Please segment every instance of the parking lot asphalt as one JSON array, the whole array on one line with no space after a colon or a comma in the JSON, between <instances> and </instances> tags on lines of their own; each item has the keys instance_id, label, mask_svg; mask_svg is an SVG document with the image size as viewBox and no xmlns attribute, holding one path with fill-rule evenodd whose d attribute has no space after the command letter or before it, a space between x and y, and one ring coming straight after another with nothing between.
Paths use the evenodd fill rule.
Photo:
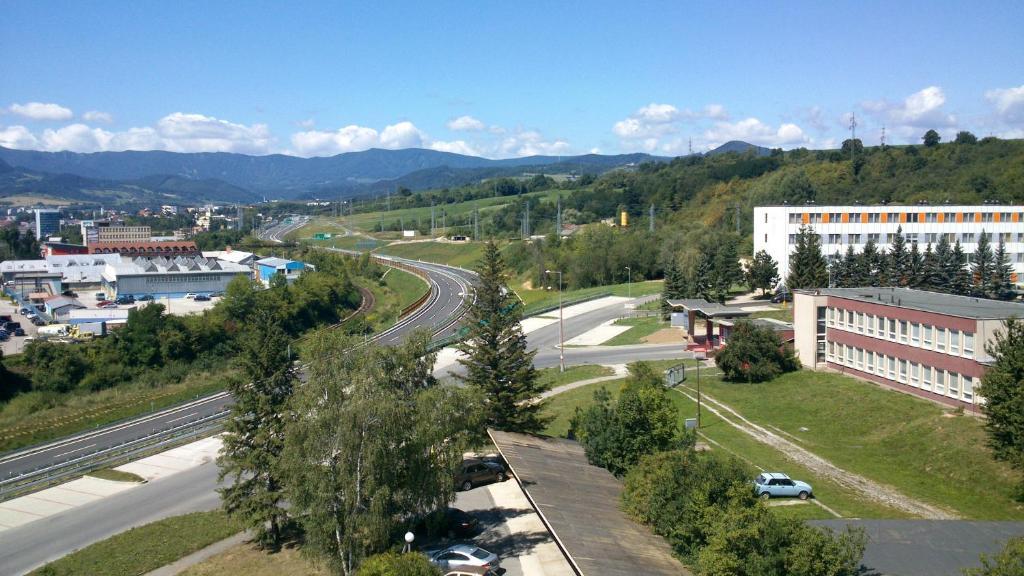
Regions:
<instances>
[{"instance_id":1,"label":"parking lot asphalt","mask_svg":"<svg viewBox=\"0 0 1024 576\"><path fill-rule=\"evenodd\" d=\"M26 318L18 313L18 308L10 302L8 298L3 298L0 302L0 315L10 315L13 321L19 322L26 333L25 337L17 337L12 335L9 339L0 344L0 350L2 350L4 356L9 356L23 352L25 338L28 337L35 337L37 332L38 328L34 325Z\"/></svg>"}]
</instances>

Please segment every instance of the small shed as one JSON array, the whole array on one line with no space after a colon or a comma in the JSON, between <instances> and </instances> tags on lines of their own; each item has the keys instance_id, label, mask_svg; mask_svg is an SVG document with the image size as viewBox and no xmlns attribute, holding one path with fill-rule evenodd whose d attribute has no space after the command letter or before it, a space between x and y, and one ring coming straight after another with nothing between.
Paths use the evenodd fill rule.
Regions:
<instances>
[{"instance_id":1,"label":"small shed","mask_svg":"<svg viewBox=\"0 0 1024 576\"><path fill-rule=\"evenodd\" d=\"M280 274L284 276L289 283L294 281L305 270L307 265L303 262L274 257L268 257L256 261L256 267L257 279L265 285L269 286L271 280L275 275Z\"/></svg>"},{"instance_id":2,"label":"small shed","mask_svg":"<svg viewBox=\"0 0 1024 576\"><path fill-rule=\"evenodd\" d=\"M675 318L672 325L683 325L687 331L688 338L691 343L688 347L694 349L713 350L721 345L721 333L716 336L714 326L716 320L722 320L740 318L749 316L750 312L735 307L709 302L703 299L668 299L667 302L674 312L673 316L683 313L682 322L677 324ZM705 323L705 334L701 336L695 335L695 323L698 318L703 319Z\"/></svg>"},{"instance_id":3,"label":"small shed","mask_svg":"<svg viewBox=\"0 0 1024 576\"><path fill-rule=\"evenodd\" d=\"M81 302L74 298L62 296L57 296L46 300L44 304L47 314L56 319L60 320L66 318L72 310L77 310L87 308Z\"/></svg>"}]
</instances>

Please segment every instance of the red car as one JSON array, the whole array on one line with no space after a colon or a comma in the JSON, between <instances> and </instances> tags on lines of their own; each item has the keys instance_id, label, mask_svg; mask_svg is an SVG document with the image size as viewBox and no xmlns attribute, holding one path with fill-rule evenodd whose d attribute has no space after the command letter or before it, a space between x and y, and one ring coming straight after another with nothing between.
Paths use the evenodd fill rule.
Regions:
<instances>
[{"instance_id":1,"label":"red car","mask_svg":"<svg viewBox=\"0 0 1024 576\"><path fill-rule=\"evenodd\" d=\"M108 300L103 300L105 301L102 301L97 304L98 308L116 308L117 306L116 302Z\"/></svg>"}]
</instances>

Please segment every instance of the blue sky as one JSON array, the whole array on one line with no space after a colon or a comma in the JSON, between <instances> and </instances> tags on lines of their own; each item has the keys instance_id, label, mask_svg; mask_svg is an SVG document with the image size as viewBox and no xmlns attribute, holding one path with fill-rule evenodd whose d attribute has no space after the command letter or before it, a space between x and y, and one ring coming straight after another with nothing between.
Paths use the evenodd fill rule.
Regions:
<instances>
[{"instance_id":1,"label":"blue sky","mask_svg":"<svg viewBox=\"0 0 1024 576\"><path fill-rule=\"evenodd\" d=\"M88 151L134 149L323 155L375 147L424 147L495 157L547 154L646 152L671 155L704 150L734 138L769 146L828 148L848 137L848 114L858 116L858 136L875 145L884 126L890 143L916 142L927 128L937 128L947 139L963 128L982 135L1024 138L1024 3L1020 2L717 2L615 3L541 2L417 2L387 3L293 2L60 2L6 1L0 25L0 145L27 149Z\"/></svg>"}]
</instances>

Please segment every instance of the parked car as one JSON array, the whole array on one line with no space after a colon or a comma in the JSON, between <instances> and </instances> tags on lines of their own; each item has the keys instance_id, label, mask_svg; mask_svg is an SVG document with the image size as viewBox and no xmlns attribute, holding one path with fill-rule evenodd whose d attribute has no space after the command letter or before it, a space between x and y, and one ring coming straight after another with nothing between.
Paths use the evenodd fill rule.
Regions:
<instances>
[{"instance_id":1,"label":"parked car","mask_svg":"<svg viewBox=\"0 0 1024 576\"><path fill-rule=\"evenodd\" d=\"M138 301L153 301L154 299L153 295L147 294L140 297L139 297Z\"/></svg>"},{"instance_id":2,"label":"parked car","mask_svg":"<svg viewBox=\"0 0 1024 576\"><path fill-rule=\"evenodd\" d=\"M2 325L13 320L13 319L12 315L0 315L0 325Z\"/></svg>"},{"instance_id":3,"label":"parked car","mask_svg":"<svg viewBox=\"0 0 1024 576\"><path fill-rule=\"evenodd\" d=\"M443 570L450 570L467 566L473 566L494 569L500 567L500 560L497 555L478 547L466 544L459 544L444 549L426 552L429 560Z\"/></svg>"},{"instance_id":4,"label":"parked car","mask_svg":"<svg viewBox=\"0 0 1024 576\"><path fill-rule=\"evenodd\" d=\"M7 330L8 332L12 332L17 329L22 327L21 326L20 322L14 321L8 321L0 324L0 328Z\"/></svg>"},{"instance_id":5,"label":"parked car","mask_svg":"<svg viewBox=\"0 0 1024 576\"><path fill-rule=\"evenodd\" d=\"M219 291L218 292L214 292L210 294L211 299L212 298L216 298L223 297L224 293L225 292Z\"/></svg>"},{"instance_id":6,"label":"parked car","mask_svg":"<svg viewBox=\"0 0 1024 576\"><path fill-rule=\"evenodd\" d=\"M111 301L103 301L98 304L98 308L104 309L117 308L118 306L119 305L115 302Z\"/></svg>"},{"instance_id":7,"label":"parked car","mask_svg":"<svg viewBox=\"0 0 1024 576\"><path fill-rule=\"evenodd\" d=\"M803 500L805 500L813 495L812 488L810 485L804 482L790 479L787 474L775 472L773 473L763 473L757 476L754 482L754 488L755 492L759 497L767 499L774 497L790 497L795 496Z\"/></svg>"},{"instance_id":8,"label":"parked car","mask_svg":"<svg viewBox=\"0 0 1024 576\"><path fill-rule=\"evenodd\" d=\"M0 329L0 341L5 341L9 339L9 334L6 330Z\"/></svg>"},{"instance_id":9,"label":"parked car","mask_svg":"<svg viewBox=\"0 0 1024 576\"><path fill-rule=\"evenodd\" d=\"M477 518L459 509L448 507L442 510L437 510L421 519L413 526L412 531L418 536L423 535L430 536L443 535L450 539L457 538L468 538L479 533L480 526Z\"/></svg>"},{"instance_id":10,"label":"parked car","mask_svg":"<svg viewBox=\"0 0 1024 576\"><path fill-rule=\"evenodd\" d=\"M96 292L94 295L95 299L99 301L106 300L107 298L106 294L103 292Z\"/></svg>"},{"instance_id":11,"label":"parked car","mask_svg":"<svg viewBox=\"0 0 1024 576\"><path fill-rule=\"evenodd\" d=\"M24 329L20 327L19 327L14 330L13 334L18 337L22 337L26 336L26 333Z\"/></svg>"},{"instance_id":12,"label":"parked car","mask_svg":"<svg viewBox=\"0 0 1024 576\"><path fill-rule=\"evenodd\" d=\"M23 315L23 316L28 314L33 311L27 307L23 307L19 310L19 314Z\"/></svg>"},{"instance_id":13,"label":"parked car","mask_svg":"<svg viewBox=\"0 0 1024 576\"><path fill-rule=\"evenodd\" d=\"M195 299L197 295L196 293L186 293L184 297L186 299Z\"/></svg>"},{"instance_id":14,"label":"parked car","mask_svg":"<svg viewBox=\"0 0 1024 576\"><path fill-rule=\"evenodd\" d=\"M62 292L62 296L70 297L73 298L77 298L78 294L72 290L69 289Z\"/></svg>"},{"instance_id":15,"label":"parked car","mask_svg":"<svg viewBox=\"0 0 1024 576\"><path fill-rule=\"evenodd\" d=\"M211 299L212 298L208 295L204 294L198 294L194 297L194 301L210 301Z\"/></svg>"},{"instance_id":16,"label":"parked car","mask_svg":"<svg viewBox=\"0 0 1024 576\"><path fill-rule=\"evenodd\" d=\"M46 321L45 321L37 316L38 317L31 318L30 320L33 325L37 326L41 326L46 325Z\"/></svg>"},{"instance_id":17,"label":"parked car","mask_svg":"<svg viewBox=\"0 0 1024 576\"><path fill-rule=\"evenodd\" d=\"M476 485L488 482L502 482L506 480L507 474L504 466L498 463L473 459L468 459L463 461L462 465L459 472L456 476L455 485L465 491L472 489Z\"/></svg>"},{"instance_id":18,"label":"parked car","mask_svg":"<svg viewBox=\"0 0 1024 576\"><path fill-rule=\"evenodd\" d=\"M484 567L470 566L460 566L445 572L445 576L498 576L498 572L497 569L490 567Z\"/></svg>"},{"instance_id":19,"label":"parked car","mask_svg":"<svg viewBox=\"0 0 1024 576\"><path fill-rule=\"evenodd\" d=\"M135 303L135 298L131 295L124 295L118 297L115 302L120 305L130 305Z\"/></svg>"},{"instance_id":20,"label":"parked car","mask_svg":"<svg viewBox=\"0 0 1024 576\"><path fill-rule=\"evenodd\" d=\"M771 303L793 302L793 296L791 292L786 291L784 292L777 292L771 299Z\"/></svg>"}]
</instances>

